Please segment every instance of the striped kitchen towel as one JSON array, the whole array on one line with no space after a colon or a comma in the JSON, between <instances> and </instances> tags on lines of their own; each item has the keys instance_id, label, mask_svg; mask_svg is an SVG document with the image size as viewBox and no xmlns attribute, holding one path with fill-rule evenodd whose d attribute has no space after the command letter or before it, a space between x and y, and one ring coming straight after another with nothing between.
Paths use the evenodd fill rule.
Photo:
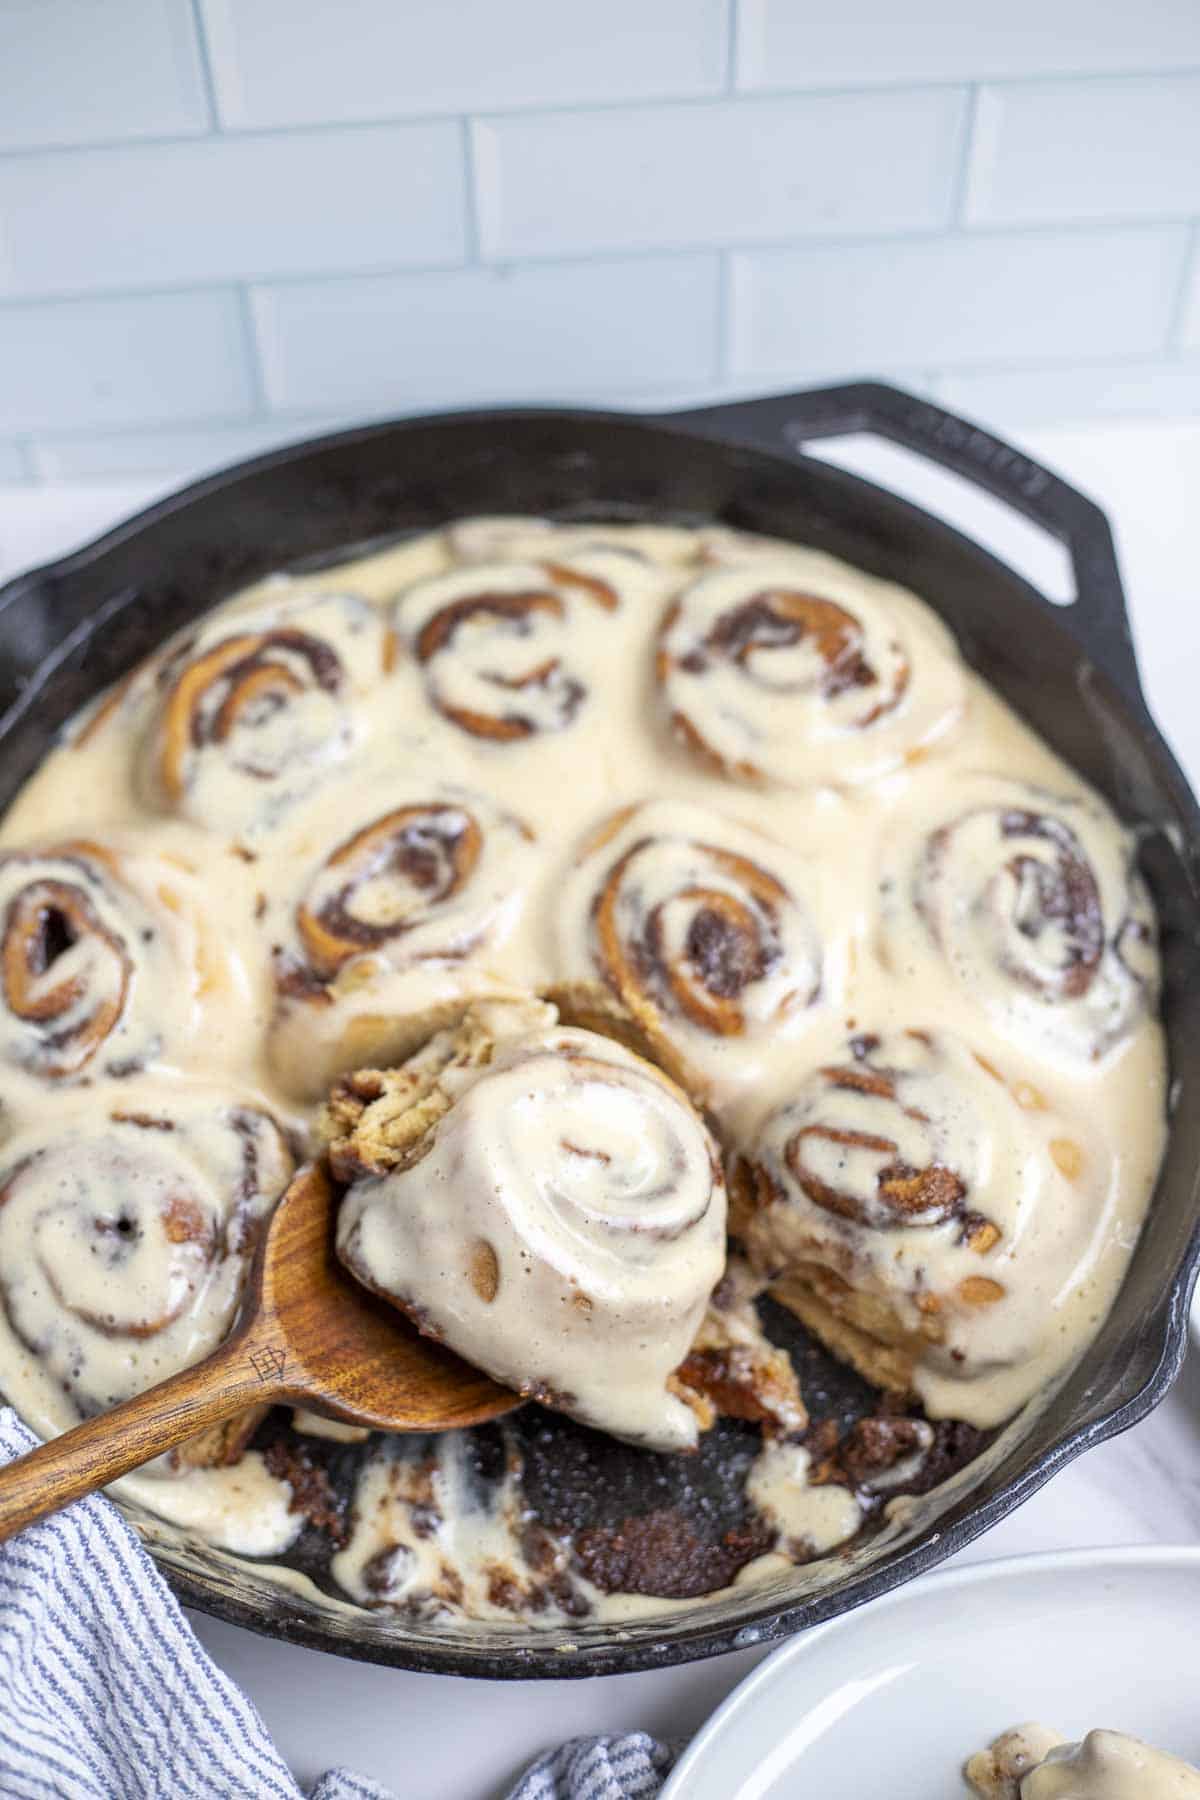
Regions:
<instances>
[{"instance_id":1,"label":"striped kitchen towel","mask_svg":"<svg viewBox=\"0 0 1200 1800\"><path fill-rule=\"evenodd\" d=\"M108 1500L93 1496L0 1545L0 1800L302 1800L302 1795L251 1703L201 1648L181 1610L129 1527ZM652 1800L663 1782L670 1757L640 1732L627 1737L577 1740L542 1758L515 1787L509 1800ZM386 1788L339 1768L322 1776L310 1800L395 1800ZM0 1463L22 1453L36 1441L9 1409L0 1409ZM421 1800L408 1783L405 1800Z\"/></svg>"}]
</instances>

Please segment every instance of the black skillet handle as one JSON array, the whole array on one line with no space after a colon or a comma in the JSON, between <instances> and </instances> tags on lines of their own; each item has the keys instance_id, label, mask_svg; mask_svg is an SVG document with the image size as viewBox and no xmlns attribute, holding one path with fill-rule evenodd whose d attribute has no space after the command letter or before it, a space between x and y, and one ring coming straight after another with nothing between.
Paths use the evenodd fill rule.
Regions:
<instances>
[{"instance_id":1,"label":"black skillet handle","mask_svg":"<svg viewBox=\"0 0 1200 1800\"><path fill-rule=\"evenodd\" d=\"M861 382L690 410L672 415L672 419L761 450L802 452L807 440L862 431L888 439L971 481L1051 533L1066 546L1072 562L1077 604L1061 611L1092 659L1106 670L1127 697L1141 701L1141 687L1117 557L1107 517L1096 504L1040 464L993 435L930 402L883 383Z\"/></svg>"}]
</instances>

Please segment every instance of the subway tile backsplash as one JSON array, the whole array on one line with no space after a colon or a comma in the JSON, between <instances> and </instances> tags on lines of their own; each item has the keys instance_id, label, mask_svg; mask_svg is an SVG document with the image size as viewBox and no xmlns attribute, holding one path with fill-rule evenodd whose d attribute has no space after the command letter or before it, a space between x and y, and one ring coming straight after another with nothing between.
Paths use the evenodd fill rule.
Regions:
<instances>
[{"instance_id":1,"label":"subway tile backsplash","mask_svg":"<svg viewBox=\"0 0 1200 1800\"><path fill-rule=\"evenodd\" d=\"M1001 0L913 0L907 5L891 0L837 0L837 4L816 6L804 0L739 0L737 29L739 85L748 88L826 86L855 87L868 83L962 80L1158 69L1200 62L1196 0Z\"/></svg>"},{"instance_id":2,"label":"subway tile backsplash","mask_svg":"<svg viewBox=\"0 0 1200 1800\"><path fill-rule=\"evenodd\" d=\"M229 128L342 122L410 115L716 93L726 84L730 28L725 0L608 0L594 7L563 0L301 0L201 0L220 119Z\"/></svg>"},{"instance_id":3,"label":"subway tile backsplash","mask_svg":"<svg viewBox=\"0 0 1200 1800\"><path fill-rule=\"evenodd\" d=\"M461 131L450 121L359 128L247 135L133 148L78 150L0 159L0 217L5 221L6 254L0 266L0 294L61 294L292 275L463 262L465 249Z\"/></svg>"},{"instance_id":4,"label":"subway tile backsplash","mask_svg":"<svg viewBox=\"0 0 1200 1800\"><path fill-rule=\"evenodd\" d=\"M353 0L303 8L287 0L0 0L0 483L189 473L361 416L482 400L563 399L652 406L866 373L890 376L1007 427L1051 418L1200 414L1200 0L1143 0L1137 9L1077 0L1008 0L1004 8L852 0L821 9L796 0L615 0L592 10L544 0Z\"/></svg>"},{"instance_id":5,"label":"subway tile backsplash","mask_svg":"<svg viewBox=\"0 0 1200 1800\"><path fill-rule=\"evenodd\" d=\"M480 231L483 253L503 258L569 255L680 245L733 245L796 237L944 229L951 221L967 97L963 88L900 91L874 96L866 109L855 94L518 115L484 120L475 126Z\"/></svg>"},{"instance_id":6,"label":"subway tile backsplash","mask_svg":"<svg viewBox=\"0 0 1200 1800\"><path fill-rule=\"evenodd\" d=\"M1188 217L1200 202L1200 71L1192 74L985 86L979 96L975 146L966 211L968 224L984 226L1050 222L1064 218L1091 219ZM1200 19L1200 0L1191 1Z\"/></svg>"},{"instance_id":7,"label":"subway tile backsplash","mask_svg":"<svg viewBox=\"0 0 1200 1800\"><path fill-rule=\"evenodd\" d=\"M882 255L876 243L740 253L734 257L732 366L735 373L754 378L795 367L826 375L854 365L860 343L869 342L885 366L1101 357L1107 354L1150 355L1163 344L1171 322L1189 238L1182 226L1117 230L946 236L894 241Z\"/></svg>"},{"instance_id":8,"label":"subway tile backsplash","mask_svg":"<svg viewBox=\"0 0 1200 1800\"><path fill-rule=\"evenodd\" d=\"M478 268L410 277L392 276L260 286L253 294L269 402L278 410L333 407L377 412L409 405L572 394L602 394L635 384L711 383L717 375L719 271L716 255L697 253L679 256Z\"/></svg>"},{"instance_id":9,"label":"subway tile backsplash","mask_svg":"<svg viewBox=\"0 0 1200 1800\"><path fill-rule=\"evenodd\" d=\"M0 6L0 150L205 133L212 124L204 64L191 0L5 0Z\"/></svg>"},{"instance_id":10,"label":"subway tile backsplash","mask_svg":"<svg viewBox=\"0 0 1200 1800\"><path fill-rule=\"evenodd\" d=\"M253 407L254 383L240 298L233 289L218 289L4 306L0 313L0 436L77 428L155 425L177 419L249 416Z\"/></svg>"}]
</instances>

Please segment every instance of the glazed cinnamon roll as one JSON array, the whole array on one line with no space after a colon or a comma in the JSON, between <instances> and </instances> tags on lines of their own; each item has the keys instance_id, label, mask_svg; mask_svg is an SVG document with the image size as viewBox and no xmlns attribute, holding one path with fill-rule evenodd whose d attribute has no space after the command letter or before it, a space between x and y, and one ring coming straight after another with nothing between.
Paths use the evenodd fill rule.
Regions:
<instances>
[{"instance_id":1,"label":"glazed cinnamon roll","mask_svg":"<svg viewBox=\"0 0 1200 1800\"><path fill-rule=\"evenodd\" d=\"M916 597L812 551L773 553L749 553L745 561L701 576L670 604L663 622L655 664L660 697L674 734L691 752L726 776L783 786L851 785L882 776L947 738L965 711L965 676L950 634Z\"/></svg>"},{"instance_id":2,"label":"glazed cinnamon roll","mask_svg":"<svg viewBox=\"0 0 1200 1800\"><path fill-rule=\"evenodd\" d=\"M53 1131L42 1121L7 1142L0 1171L0 1301L6 1326L26 1352L25 1367L8 1395L36 1428L48 1436L127 1398L208 1355L231 1325L262 1221L288 1181L293 1163L280 1129L266 1114L216 1092L137 1082L99 1104L70 1099ZM260 1415L254 1413L183 1448L162 1471L235 1458Z\"/></svg>"},{"instance_id":3,"label":"glazed cinnamon roll","mask_svg":"<svg viewBox=\"0 0 1200 1800\"><path fill-rule=\"evenodd\" d=\"M332 1166L354 1178L339 1217L338 1250L355 1277L399 1306L416 1324L519 1392L631 1441L669 1450L694 1446L699 1422L692 1407L667 1385L690 1345L725 1259L725 1191L716 1146L681 1092L658 1071L605 1037L555 1026L553 1008L495 1004L473 1009L458 1028L439 1035L397 1077L368 1076L361 1119L353 1123L353 1103L365 1093L353 1080L336 1098Z\"/></svg>"},{"instance_id":4,"label":"glazed cinnamon roll","mask_svg":"<svg viewBox=\"0 0 1200 1800\"><path fill-rule=\"evenodd\" d=\"M661 574L638 555L603 547L572 549L551 536L546 561L482 563L415 585L398 598L395 615L398 630L421 671L429 701L444 718L472 739L508 745L571 727L590 703L590 673L613 630L612 618L630 596L660 593Z\"/></svg>"},{"instance_id":5,"label":"glazed cinnamon roll","mask_svg":"<svg viewBox=\"0 0 1200 1800\"><path fill-rule=\"evenodd\" d=\"M463 563L554 561L592 552L615 553L635 560L669 566L689 563L696 559L698 535L687 527L623 522L559 523L540 517L512 515L484 516L456 522L448 528L447 539L451 552Z\"/></svg>"},{"instance_id":6,"label":"glazed cinnamon roll","mask_svg":"<svg viewBox=\"0 0 1200 1800\"><path fill-rule=\"evenodd\" d=\"M1108 1175L1092 1167L1083 1140L1043 1101L1038 1111L1024 1104L1025 1089L949 1034L911 1031L853 1037L837 1060L811 1071L767 1118L735 1180L731 1227L770 1289L840 1356L882 1387L919 1392L929 1411L996 1424L1037 1385L1066 1325L1069 1292L1082 1307L1090 1252Z\"/></svg>"},{"instance_id":7,"label":"glazed cinnamon roll","mask_svg":"<svg viewBox=\"0 0 1200 1800\"><path fill-rule=\"evenodd\" d=\"M749 1078L766 1050L802 1030L822 991L823 957L815 870L807 860L759 833L703 807L664 801L624 809L611 817L589 841L563 888L559 909L561 983L552 992L567 1014L581 1024L628 1033L684 1085L704 1097Z\"/></svg>"},{"instance_id":8,"label":"glazed cinnamon roll","mask_svg":"<svg viewBox=\"0 0 1200 1800\"><path fill-rule=\"evenodd\" d=\"M200 988L221 986L220 962L187 898L192 885L187 871L166 859L119 849L114 845L81 838L46 847L0 854L0 1058L8 1067L56 1084L104 1075L127 1075L175 1054L193 1032Z\"/></svg>"},{"instance_id":9,"label":"glazed cinnamon roll","mask_svg":"<svg viewBox=\"0 0 1200 1800\"><path fill-rule=\"evenodd\" d=\"M1008 1730L968 1760L962 1772L970 1792L981 1800L1200 1800L1200 1769L1123 1732L1101 1729L1092 1730L1076 1743L1047 1727L1033 1722Z\"/></svg>"},{"instance_id":10,"label":"glazed cinnamon roll","mask_svg":"<svg viewBox=\"0 0 1200 1800\"><path fill-rule=\"evenodd\" d=\"M310 792L351 754L360 732L360 702L391 668L396 652L395 641L380 610L354 595L317 593L284 599L277 606L225 613L176 644L157 664L152 677L156 700L146 743L146 796L159 808L209 828L246 835L274 826L299 797Z\"/></svg>"},{"instance_id":11,"label":"glazed cinnamon roll","mask_svg":"<svg viewBox=\"0 0 1200 1800\"><path fill-rule=\"evenodd\" d=\"M939 795L939 822L927 828L914 849L900 854L885 883L882 949L889 966L906 967L916 960L950 976L984 1008L999 1029L1040 1052L1095 1060L1126 1036L1157 999L1157 954L1153 909L1134 862L1134 845L1099 802L1088 797L1053 794L998 777L966 777Z\"/></svg>"},{"instance_id":12,"label":"glazed cinnamon roll","mask_svg":"<svg viewBox=\"0 0 1200 1800\"><path fill-rule=\"evenodd\" d=\"M271 1036L271 1062L292 1092L316 1098L340 1072L359 1063L400 1058L460 1012L471 997L506 990L490 967L492 955L510 934L522 910L532 857L533 833L527 825L474 792L434 785L392 794L394 804L336 845L311 875L293 910L289 942L275 953L279 1004Z\"/></svg>"}]
</instances>

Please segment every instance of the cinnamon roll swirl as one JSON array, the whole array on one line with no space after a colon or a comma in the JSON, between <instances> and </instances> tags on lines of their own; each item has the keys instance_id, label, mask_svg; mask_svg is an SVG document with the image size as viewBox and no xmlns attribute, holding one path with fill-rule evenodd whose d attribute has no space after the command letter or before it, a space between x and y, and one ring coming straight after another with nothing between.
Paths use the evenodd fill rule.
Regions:
<instances>
[{"instance_id":1,"label":"cinnamon roll swirl","mask_svg":"<svg viewBox=\"0 0 1200 1800\"><path fill-rule=\"evenodd\" d=\"M984 1008L997 1028L1041 1053L1095 1060L1123 1039L1157 999L1157 954L1153 908L1136 868L1133 842L1099 802L1087 796L1051 794L1002 777L965 777L939 795L938 819L897 862L885 881L882 948L889 965L903 967L916 957L934 979L944 970Z\"/></svg>"},{"instance_id":2,"label":"cinnamon roll swirl","mask_svg":"<svg viewBox=\"0 0 1200 1800\"><path fill-rule=\"evenodd\" d=\"M9 1397L45 1436L114 1405L210 1353L232 1322L261 1222L287 1183L293 1162L279 1128L265 1113L214 1092L143 1083L129 1085L99 1107L74 1098L52 1132L42 1121L7 1142L0 1171L0 1302L6 1327L28 1354ZM235 1458L259 1416L256 1412L183 1448L159 1472Z\"/></svg>"},{"instance_id":3,"label":"cinnamon roll swirl","mask_svg":"<svg viewBox=\"0 0 1200 1800\"><path fill-rule=\"evenodd\" d=\"M64 1083L102 1075L126 1075L176 1053L194 1029L199 988L222 985L217 958L184 895L191 885L186 870L165 860L81 838L36 850L10 851L0 855L0 1061L46 1082Z\"/></svg>"},{"instance_id":4,"label":"cinnamon roll swirl","mask_svg":"<svg viewBox=\"0 0 1200 1800\"><path fill-rule=\"evenodd\" d=\"M509 744L569 729L588 706L595 644L612 634L612 618L629 595L660 592L661 575L640 556L602 546L569 549L552 536L547 561L482 563L415 585L399 597L395 615L397 627L421 671L429 701L439 714L471 739Z\"/></svg>"},{"instance_id":5,"label":"cinnamon roll swirl","mask_svg":"<svg viewBox=\"0 0 1200 1800\"><path fill-rule=\"evenodd\" d=\"M356 1277L403 1309L417 1325L518 1391L625 1439L663 1449L682 1449L697 1442L697 1413L668 1384L691 1344L725 1259L725 1190L716 1146L681 1092L655 1069L605 1037L555 1026L552 1009L528 1003L475 1008L458 1029L438 1035L396 1079L368 1077L378 1095L348 1135L343 1109L331 1153L334 1168L354 1175L339 1216L338 1251Z\"/></svg>"},{"instance_id":6,"label":"cinnamon roll swirl","mask_svg":"<svg viewBox=\"0 0 1200 1800\"><path fill-rule=\"evenodd\" d=\"M655 665L660 696L674 733L687 748L727 777L788 786L852 785L883 776L947 737L963 715L967 689L953 640L932 612L906 591L866 576L813 551L779 552L748 553L745 560L701 576L669 605L660 634Z\"/></svg>"},{"instance_id":7,"label":"cinnamon roll swirl","mask_svg":"<svg viewBox=\"0 0 1200 1800\"><path fill-rule=\"evenodd\" d=\"M453 787L410 788L392 795L394 805L338 843L311 875L289 922L291 943L276 950L277 1010L271 1037L272 1064L291 1092L315 1099L340 1072L359 1063L400 1058L462 1011L469 998L507 990L491 968L492 956L512 931L522 910L532 860L533 834L529 827L480 795Z\"/></svg>"},{"instance_id":8,"label":"cinnamon roll swirl","mask_svg":"<svg viewBox=\"0 0 1200 1800\"><path fill-rule=\"evenodd\" d=\"M1083 1284L1107 1176L1091 1168L1085 1147L1049 1106L1035 1112L1021 1104L1021 1088L949 1034L911 1031L854 1037L839 1060L813 1070L767 1118L735 1180L731 1227L772 1292L840 1355L881 1386L920 1393L929 1410L996 1424L1037 1386L1063 1325L1060 1314L1068 1289Z\"/></svg>"},{"instance_id":9,"label":"cinnamon roll swirl","mask_svg":"<svg viewBox=\"0 0 1200 1800\"><path fill-rule=\"evenodd\" d=\"M152 804L207 828L243 834L269 829L303 795L311 791L351 754L360 731L361 701L392 667L396 644L379 609L353 595L318 593L289 598L274 607L227 614L174 645L154 669L155 706L147 737L146 787Z\"/></svg>"},{"instance_id":10,"label":"cinnamon roll swirl","mask_svg":"<svg viewBox=\"0 0 1200 1800\"><path fill-rule=\"evenodd\" d=\"M705 1097L752 1077L761 1055L802 1030L822 992L823 964L816 871L807 860L763 835L699 806L663 801L625 809L612 816L589 841L564 887L559 908L560 982L552 995L576 1022L620 1031L621 1026L690 1091Z\"/></svg>"}]
</instances>

